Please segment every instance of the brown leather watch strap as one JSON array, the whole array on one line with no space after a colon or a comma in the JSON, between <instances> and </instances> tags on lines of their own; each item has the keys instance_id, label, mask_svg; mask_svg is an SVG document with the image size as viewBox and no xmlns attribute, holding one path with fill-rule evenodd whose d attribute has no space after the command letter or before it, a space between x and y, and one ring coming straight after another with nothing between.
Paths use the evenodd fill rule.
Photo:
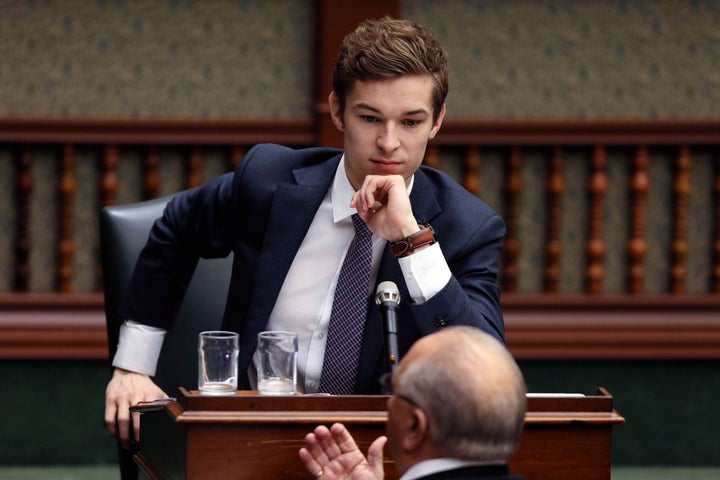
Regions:
<instances>
[{"instance_id":1,"label":"brown leather watch strap","mask_svg":"<svg viewBox=\"0 0 720 480\"><path fill-rule=\"evenodd\" d=\"M413 253L417 249L423 246L434 244L436 240L435 238L434 231L429 224L424 223L419 225L420 231L402 239L391 243L390 247L392 254L399 258L405 257Z\"/></svg>"}]
</instances>

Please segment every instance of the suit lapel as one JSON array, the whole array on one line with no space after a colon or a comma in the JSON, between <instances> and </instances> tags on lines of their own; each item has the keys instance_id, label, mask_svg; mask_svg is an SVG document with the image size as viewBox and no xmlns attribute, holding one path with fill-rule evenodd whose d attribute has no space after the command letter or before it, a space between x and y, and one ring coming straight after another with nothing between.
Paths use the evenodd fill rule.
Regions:
<instances>
[{"instance_id":1,"label":"suit lapel","mask_svg":"<svg viewBox=\"0 0 720 480\"><path fill-rule=\"evenodd\" d=\"M413 188L410 197L411 203L416 219L420 222L431 222L442 210L434 193L434 185L420 168L415 174Z\"/></svg>"},{"instance_id":2,"label":"suit lapel","mask_svg":"<svg viewBox=\"0 0 720 480\"><path fill-rule=\"evenodd\" d=\"M258 270L255 278L254 297L261 301L251 302L244 330L252 338L265 327L285 278L296 254L321 203L332 182L340 157L339 155L334 160L294 171L296 183L279 184L273 197L262 249L258 263Z\"/></svg>"}]
</instances>

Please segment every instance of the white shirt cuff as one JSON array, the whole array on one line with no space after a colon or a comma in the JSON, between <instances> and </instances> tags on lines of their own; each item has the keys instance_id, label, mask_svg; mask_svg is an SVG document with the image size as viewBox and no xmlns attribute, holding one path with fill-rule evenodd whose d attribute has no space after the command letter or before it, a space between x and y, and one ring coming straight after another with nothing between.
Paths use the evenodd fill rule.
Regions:
<instances>
[{"instance_id":1,"label":"white shirt cuff","mask_svg":"<svg viewBox=\"0 0 720 480\"><path fill-rule=\"evenodd\" d=\"M155 375L156 369L166 330L141 324L127 319L120 327L118 345L112 364L112 366L151 376Z\"/></svg>"},{"instance_id":2,"label":"white shirt cuff","mask_svg":"<svg viewBox=\"0 0 720 480\"><path fill-rule=\"evenodd\" d=\"M417 304L423 303L431 298L445 287L450 280L452 275L438 243L436 243L428 247L412 254L398 259L411 298Z\"/></svg>"}]
</instances>

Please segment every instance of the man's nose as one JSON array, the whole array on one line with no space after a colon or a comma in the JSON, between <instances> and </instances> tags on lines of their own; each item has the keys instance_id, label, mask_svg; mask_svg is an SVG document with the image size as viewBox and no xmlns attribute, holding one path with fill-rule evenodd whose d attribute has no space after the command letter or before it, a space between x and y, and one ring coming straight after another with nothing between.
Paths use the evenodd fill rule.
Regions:
<instances>
[{"instance_id":1,"label":"man's nose","mask_svg":"<svg viewBox=\"0 0 720 480\"><path fill-rule=\"evenodd\" d=\"M387 124L381 131L377 139L377 143L378 147L385 151L391 151L399 147L400 143L396 130L395 126Z\"/></svg>"}]
</instances>

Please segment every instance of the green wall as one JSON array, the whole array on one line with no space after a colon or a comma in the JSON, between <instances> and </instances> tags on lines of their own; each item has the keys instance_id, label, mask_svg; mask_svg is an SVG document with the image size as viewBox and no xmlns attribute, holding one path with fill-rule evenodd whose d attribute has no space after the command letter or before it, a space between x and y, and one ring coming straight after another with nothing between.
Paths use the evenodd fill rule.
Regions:
<instances>
[{"instance_id":1,"label":"green wall","mask_svg":"<svg viewBox=\"0 0 720 480\"><path fill-rule=\"evenodd\" d=\"M598 361L576 362L532 361L520 363L531 392L575 392L593 394L598 386L606 387L614 397L616 409L626 418L626 424L614 427L614 465L720 465L720 444L717 440L717 433L720 429L720 417L717 413L717 400L720 396L720 361ZM0 375L6 387L0 397L0 410L4 416L0 430L0 465L110 464L116 461L115 443L106 433L102 422L104 403L104 389L110 373L104 362L58 361L2 361L0 365Z\"/></svg>"},{"instance_id":2,"label":"green wall","mask_svg":"<svg viewBox=\"0 0 720 480\"><path fill-rule=\"evenodd\" d=\"M0 427L0 465L106 464L116 462L115 443L105 431L103 423L104 403L104 391L111 372L107 363L99 361L8 361L0 361L0 373L4 386L0 395L0 411L3 417Z\"/></svg>"},{"instance_id":3,"label":"green wall","mask_svg":"<svg viewBox=\"0 0 720 480\"><path fill-rule=\"evenodd\" d=\"M720 465L720 443L717 438L720 427L720 415L716 412L720 393L720 361L533 361L520 363L530 392L577 392L591 395L599 387L604 387L613 395L615 408L626 420L626 424L615 427L613 438L613 464L640 465Z\"/></svg>"}]
</instances>

